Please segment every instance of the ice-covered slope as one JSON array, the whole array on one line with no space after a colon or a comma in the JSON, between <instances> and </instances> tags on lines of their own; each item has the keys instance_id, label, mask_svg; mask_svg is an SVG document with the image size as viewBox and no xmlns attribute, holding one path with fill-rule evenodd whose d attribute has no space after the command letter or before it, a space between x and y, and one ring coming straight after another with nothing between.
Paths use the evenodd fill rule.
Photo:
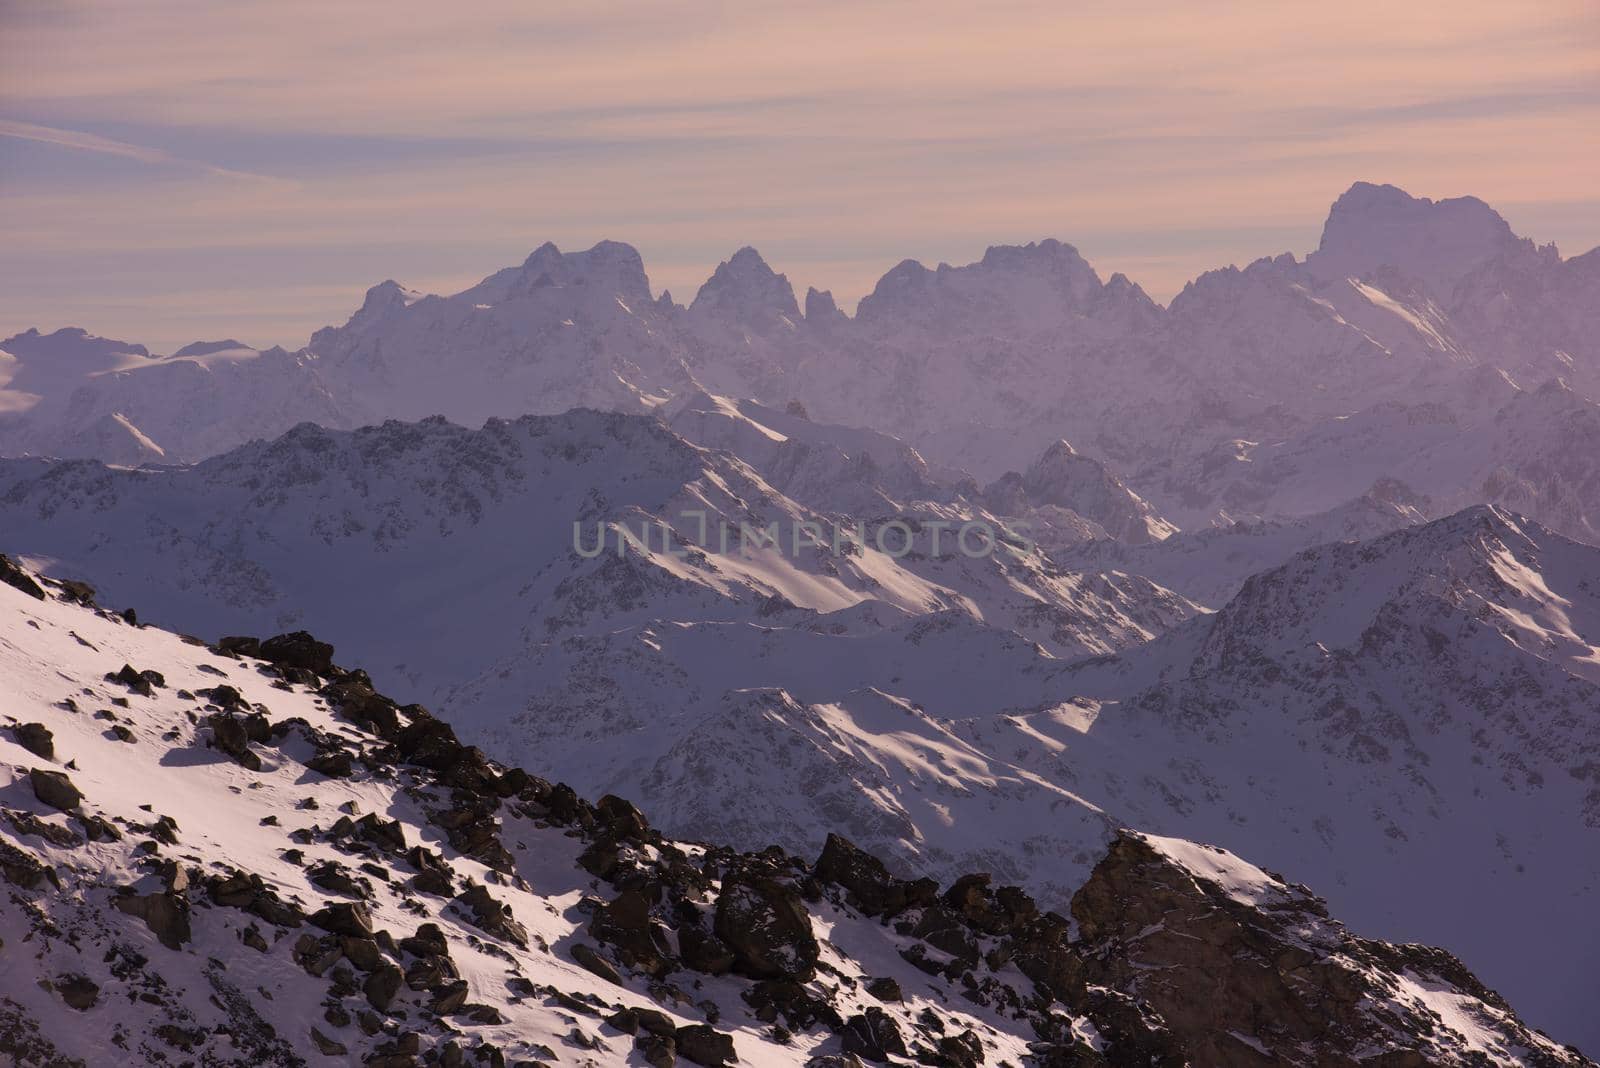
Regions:
<instances>
[{"instance_id":1,"label":"ice-covered slope","mask_svg":"<svg viewBox=\"0 0 1600 1068\"><path fill-rule=\"evenodd\" d=\"M229 1065L721 1064L833 1066L867 1062L960 1065L1189 1065L1403 1063L1418 1050L1430 1064L1579 1068L1591 1062L1532 1031L1447 952L1355 939L1309 893L1222 851L1175 839L1122 833L1071 904L1075 926L1015 889L972 874L947 886L898 880L843 838L831 837L814 865L774 850L746 853L663 838L629 802L611 795L594 804L460 744L445 723L374 693L362 674L332 666L332 649L303 634L224 652L80 604L82 593L38 582L0 557L0 665L8 700L0 719L0 1052L24 1068L129 1062Z\"/></svg>"}]
</instances>

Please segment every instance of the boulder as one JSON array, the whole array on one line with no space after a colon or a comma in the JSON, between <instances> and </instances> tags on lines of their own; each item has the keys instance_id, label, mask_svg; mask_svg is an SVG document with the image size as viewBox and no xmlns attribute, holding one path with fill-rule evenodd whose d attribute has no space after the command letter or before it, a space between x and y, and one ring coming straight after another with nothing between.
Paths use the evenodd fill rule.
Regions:
<instances>
[{"instance_id":1,"label":"boulder","mask_svg":"<svg viewBox=\"0 0 1600 1068\"><path fill-rule=\"evenodd\" d=\"M308 919L316 926L336 934L369 939L373 933L371 916L366 907L358 902L337 902L313 913Z\"/></svg>"},{"instance_id":2,"label":"boulder","mask_svg":"<svg viewBox=\"0 0 1600 1068\"><path fill-rule=\"evenodd\" d=\"M260 643L257 655L262 659L281 667L295 668L321 676L328 676L332 671L333 645L318 641L307 632L298 631L277 636Z\"/></svg>"},{"instance_id":3,"label":"boulder","mask_svg":"<svg viewBox=\"0 0 1600 1068\"><path fill-rule=\"evenodd\" d=\"M695 1064L714 1068L735 1063L736 1057L732 1036L704 1024L696 1024L678 1028L675 1033L675 1044L678 1055Z\"/></svg>"},{"instance_id":4,"label":"boulder","mask_svg":"<svg viewBox=\"0 0 1600 1068\"><path fill-rule=\"evenodd\" d=\"M797 890L773 878L757 875L727 876L716 902L714 933L728 946L735 958L734 970L753 978L777 978L807 981L814 976L820 949L812 931L809 913Z\"/></svg>"},{"instance_id":5,"label":"boulder","mask_svg":"<svg viewBox=\"0 0 1600 1068\"><path fill-rule=\"evenodd\" d=\"M623 985L621 977L613 965L602 957L591 947L582 943L573 944L571 951L574 960L591 973L616 985Z\"/></svg>"},{"instance_id":6,"label":"boulder","mask_svg":"<svg viewBox=\"0 0 1600 1068\"><path fill-rule=\"evenodd\" d=\"M48 760L54 760L53 733L41 723L25 723L13 728L13 735L18 744L36 756Z\"/></svg>"},{"instance_id":7,"label":"boulder","mask_svg":"<svg viewBox=\"0 0 1600 1068\"><path fill-rule=\"evenodd\" d=\"M846 1052L876 1063L886 1063L891 1056L906 1057L907 1050L897 1022L881 1008L870 1007L866 1011L847 1020L842 1033L842 1048Z\"/></svg>"},{"instance_id":8,"label":"boulder","mask_svg":"<svg viewBox=\"0 0 1600 1068\"><path fill-rule=\"evenodd\" d=\"M870 916L892 916L907 908L930 904L937 896L937 884L927 878L911 881L894 878L881 861L840 835L829 833L822 853L814 867L814 877L820 881L845 888L854 907Z\"/></svg>"},{"instance_id":9,"label":"boulder","mask_svg":"<svg viewBox=\"0 0 1600 1068\"><path fill-rule=\"evenodd\" d=\"M71 811L77 809L84 796L65 773L56 771L35 768L30 770L29 777L34 795L43 804L62 811Z\"/></svg>"}]
</instances>

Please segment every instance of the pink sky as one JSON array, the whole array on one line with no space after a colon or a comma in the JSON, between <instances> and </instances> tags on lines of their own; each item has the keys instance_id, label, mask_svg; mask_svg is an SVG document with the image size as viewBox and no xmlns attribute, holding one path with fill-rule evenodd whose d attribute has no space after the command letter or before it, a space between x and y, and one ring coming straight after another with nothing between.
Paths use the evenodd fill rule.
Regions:
<instances>
[{"instance_id":1,"label":"pink sky","mask_svg":"<svg viewBox=\"0 0 1600 1068\"><path fill-rule=\"evenodd\" d=\"M547 238L569 248L612 237L640 247L654 283L684 300L733 248L752 243L797 284L832 288L847 308L900 258L967 262L990 244L1053 236L1076 244L1105 274L1121 269L1163 300L1200 270L1276 252L1310 250L1330 201L1355 179L1390 182L1431 198L1474 193L1500 209L1519 232L1578 254L1600 241L1600 5L1589 3L1128 4L994 3L639 4L200 2L13 4L0 2L0 332L73 324L165 348L227 332L254 344L302 345L312 328L347 317L368 285L391 275L414 287L451 291L520 258Z\"/></svg>"}]
</instances>

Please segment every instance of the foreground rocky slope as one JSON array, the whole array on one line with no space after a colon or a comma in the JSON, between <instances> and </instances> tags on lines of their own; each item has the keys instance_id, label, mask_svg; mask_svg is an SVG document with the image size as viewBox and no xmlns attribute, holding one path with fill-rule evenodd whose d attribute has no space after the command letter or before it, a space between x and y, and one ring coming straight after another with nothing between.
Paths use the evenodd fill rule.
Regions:
<instances>
[{"instance_id":1,"label":"foreground rocky slope","mask_svg":"<svg viewBox=\"0 0 1600 1068\"><path fill-rule=\"evenodd\" d=\"M0 742L0 1050L18 1065L137 1064L279 1065L798 1064L832 1068L864 1062L939 1065L1523 1065L1551 1068L1591 1063L1529 1029L1446 952L1353 938L1308 893L1221 851L1186 842L1123 832L1062 916L978 874L941 886L897 879L846 840L831 836L814 864L773 849L747 853L664 839L631 804L612 795L590 805L567 788L488 761L421 708L390 703L309 635L225 640L215 649L94 608L87 588L40 580L0 557L0 667L7 681Z\"/></svg>"}]
</instances>

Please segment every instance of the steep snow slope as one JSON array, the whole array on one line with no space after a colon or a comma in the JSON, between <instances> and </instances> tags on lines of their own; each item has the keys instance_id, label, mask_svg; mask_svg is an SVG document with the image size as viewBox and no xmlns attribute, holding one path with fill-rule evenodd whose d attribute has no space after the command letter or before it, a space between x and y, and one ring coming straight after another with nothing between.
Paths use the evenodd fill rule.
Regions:
<instances>
[{"instance_id":1,"label":"steep snow slope","mask_svg":"<svg viewBox=\"0 0 1600 1068\"><path fill-rule=\"evenodd\" d=\"M306 634L262 644L263 661L220 652L73 602L81 593L39 585L0 557L0 668L9 690L0 730L0 936L0 1048L19 1066L194 1062L221 1065L484 1063L838 1065L866 1061L958 1065L1355 1064L1420 1049L1432 1064L1578 1068L1591 1062L1533 1032L1446 952L1355 939L1310 894L1221 851L1179 840L1124 833L1071 904L1078 932L1015 889L972 875L948 887L898 881L843 839L831 838L814 866L771 850L755 855L663 839L628 801L610 796L591 806L564 788L487 761L422 709L395 707Z\"/></svg>"}]
</instances>

